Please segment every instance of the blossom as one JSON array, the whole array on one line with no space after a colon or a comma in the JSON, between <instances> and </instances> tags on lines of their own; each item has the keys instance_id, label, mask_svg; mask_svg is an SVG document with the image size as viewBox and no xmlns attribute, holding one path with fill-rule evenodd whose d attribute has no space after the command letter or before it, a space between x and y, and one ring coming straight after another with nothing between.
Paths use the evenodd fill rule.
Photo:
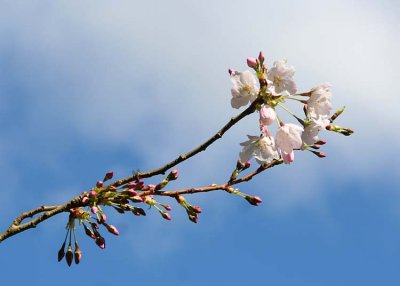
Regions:
<instances>
[{"instance_id":1,"label":"blossom","mask_svg":"<svg viewBox=\"0 0 400 286\"><path fill-rule=\"evenodd\" d=\"M294 154L292 154L294 149L300 149L302 145L302 140L301 136L303 131L302 127L291 123L287 123L279 128L276 135L276 146L280 153L284 162L288 161L292 162L294 158Z\"/></svg>"},{"instance_id":2,"label":"blossom","mask_svg":"<svg viewBox=\"0 0 400 286\"><path fill-rule=\"evenodd\" d=\"M329 124L329 119L320 118L317 120L312 120L308 123L307 123L301 136L302 141L306 144L308 145L312 145L319 140L318 137L318 133L322 130Z\"/></svg>"},{"instance_id":3,"label":"blossom","mask_svg":"<svg viewBox=\"0 0 400 286\"><path fill-rule=\"evenodd\" d=\"M266 105L264 104L260 109L259 113L260 115L260 123L262 126L263 131L265 127L271 125L274 121L276 118L276 113L274 109L268 105Z\"/></svg>"},{"instance_id":4,"label":"blossom","mask_svg":"<svg viewBox=\"0 0 400 286\"><path fill-rule=\"evenodd\" d=\"M270 86L270 90L272 94L276 95L286 91L287 93L291 94L295 94L297 89L296 88L296 84L293 79L294 74L295 70L293 66L287 66L285 61L275 61L272 68L268 72L267 77L270 82L272 82L272 86Z\"/></svg>"},{"instance_id":5,"label":"blossom","mask_svg":"<svg viewBox=\"0 0 400 286\"><path fill-rule=\"evenodd\" d=\"M331 98L332 94L331 95L330 89L331 85L328 83L324 83L319 86L312 89L311 92L310 98L308 99L306 108L308 114L312 120L318 120L319 117L323 117L327 118L332 108L331 102Z\"/></svg>"},{"instance_id":6,"label":"blossom","mask_svg":"<svg viewBox=\"0 0 400 286\"><path fill-rule=\"evenodd\" d=\"M240 72L236 71L232 71L231 76L231 80L233 84L231 91L232 95L231 104L232 107L237 109L248 104L249 102L253 102L257 97L259 89L258 89L256 76L249 71Z\"/></svg>"},{"instance_id":7,"label":"blossom","mask_svg":"<svg viewBox=\"0 0 400 286\"><path fill-rule=\"evenodd\" d=\"M279 154L275 147L274 137L262 136L261 137L248 135L249 140L241 143L240 145L244 147L243 148L239 155L241 163L250 160L253 156L259 164L270 163L274 159L279 159Z\"/></svg>"}]
</instances>

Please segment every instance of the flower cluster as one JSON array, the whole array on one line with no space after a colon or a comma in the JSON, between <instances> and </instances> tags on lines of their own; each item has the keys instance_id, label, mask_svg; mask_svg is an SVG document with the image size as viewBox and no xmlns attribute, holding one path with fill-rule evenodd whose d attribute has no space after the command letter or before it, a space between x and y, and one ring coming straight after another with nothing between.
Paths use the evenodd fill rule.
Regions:
<instances>
[{"instance_id":1,"label":"flower cluster","mask_svg":"<svg viewBox=\"0 0 400 286\"><path fill-rule=\"evenodd\" d=\"M294 162L294 150L308 150L319 157L326 157L323 152L315 151L326 142L319 139L319 132L325 129L349 135L354 131L348 128L344 128L330 124L343 112L344 108L340 109L334 115L330 116L332 110L330 84L324 83L304 93L297 93L297 88L294 79L295 70L293 66L289 66L286 61L276 61L269 70L264 62L265 57L261 51L258 58L247 58L247 65L256 72L247 71L241 72L230 69L229 72L233 86L231 90L232 96L231 105L234 109L254 103L259 115L260 136L248 135L248 140L240 144L243 148L239 155L240 161L245 162L254 157L259 164L266 164L275 159L281 159L284 163L289 164ZM303 107L304 117L300 118L290 111L284 104L288 99L300 103ZM299 124L283 122L276 111L279 107L293 116ZM270 128L273 123L278 124L275 136L271 135Z\"/></svg>"},{"instance_id":2,"label":"flower cluster","mask_svg":"<svg viewBox=\"0 0 400 286\"><path fill-rule=\"evenodd\" d=\"M71 266L74 257L76 265L81 261L82 253L78 245L75 229L77 224L74 222L78 221L78 225L83 227L85 234L94 240L95 244L103 250L106 245L105 239L100 233L100 227L104 227L111 234L118 236L119 232L117 228L107 222L107 217L104 210L105 206L113 207L119 213L131 212L136 216L146 216L146 212L143 208L133 205L141 203L146 205L150 208L155 208L165 220L172 220L169 211L173 210L170 205L158 202L154 197L154 194L160 194L161 191L169 182L178 178L178 171L174 168L158 185L146 185L143 180L137 179L117 187L113 184L104 187L104 182L110 180L113 176L113 172L108 172L102 181L98 181L95 187L81 195L81 203L82 207L71 208L69 218L67 225L67 233L63 244L58 253L58 261L60 261L65 257L68 266ZM180 203L190 214L189 219L194 222L197 222L197 214L201 212L201 208L182 202L186 200L179 195ZM72 237L73 237L75 248L75 252L72 251ZM69 237L69 244L65 253L66 243Z\"/></svg>"}]
</instances>

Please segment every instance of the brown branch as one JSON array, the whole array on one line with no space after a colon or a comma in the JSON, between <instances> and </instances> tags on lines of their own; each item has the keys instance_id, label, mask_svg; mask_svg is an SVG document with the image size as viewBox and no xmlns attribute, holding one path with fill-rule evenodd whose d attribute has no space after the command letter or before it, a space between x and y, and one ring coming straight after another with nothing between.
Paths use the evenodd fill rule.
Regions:
<instances>
[{"instance_id":1,"label":"brown branch","mask_svg":"<svg viewBox=\"0 0 400 286\"><path fill-rule=\"evenodd\" d=\"M170 191L145 191L140 193L139 195L142 196L152 195L163 196L175 197L179 195L190 194L201 193L219 190L223 190L229 192L229 187L243 182L247 182L257 175L266 170L275 166L282 164L284 160L278 159L280 160L275 159L267 164L262 165L254 171L247 175L241 178L221 184L215 184L208 186L196 188L190 188L178 190Z\"/></svg>"},{"instance_id":2,"label":"brown branch","mask_svg":"<svg viewBox=\"0 0 400 286\"><path fill-rule=\"evenodd\" d=\"M157 169L150 171L141 173L139 172L131 176L116 181L103 188L106 189L112 187L119 187L138 179L151 177L156 175L163 174L169 169L194 156L200 152L205 150L217 140L221 138L229 129L246 116L253 113L256 109L257 104L259 104L260 99L257 99L247 108L241 113L235 117L231 118L229 122L224 125L218 132L198 147L184 154L179 155L177 158ZM62 205L52 206L42 206L22 214L16 218L8 229L2 233L0 233L0 243L6 239L28 229L37 227L37 225L51 217L62 212L67 212L72 208L82 206L81 199L83 197L79 196ZM21 224L23 220L30 218L41 213L41 215L25 223ZM168 195L164 191L163 194L158 195ZM203 192L212 190L209 190L203 190ZM143 192L142 196L147 192ZM199 191L193 191L194 193Z\"/></svg>"},{"instance_id":3,"label":"brown branch","mask_svg":"<svg viewBox=\"0 0 400 286\"><path fill-rule=\"evenodd\" d=\"M62 205L52 206L42 206L30 211L24 213L17 217L6 231L0 234L0 243L6 239L28 229L37 227L36 226L40 223L62 212L66 212L75 207L81 206L81 196L79 196ZM26 219L38 214L42 214L41 215L25 223L21 223Z\"/></svg>"},{"instance_id":4,"label":"brown branch","mask_svg":"<svg viewBox=\"0 0 400 286\"><path fill-rule=\"evenodd\" d=\"M111 186L115 187L119 187L124 185L135 180L143 178L148 178L156 175L163 174L169 169L175 166L192 157L200 152L204 151L212 144L217 140L221 138L229 129L242 119L247 116L253 113L256 109L257 104L259 104L260 98L255 100L252 104L241 113L235 117L231 118L229 122L224 125L221 129L210 138L202 144L194 149L184 154L179 155L176 159L173 160L161 167L150 171L144 172L143 173L139 172L131 176L114 182L105 187L107 188Z\"/></svg>"}]
</instances>

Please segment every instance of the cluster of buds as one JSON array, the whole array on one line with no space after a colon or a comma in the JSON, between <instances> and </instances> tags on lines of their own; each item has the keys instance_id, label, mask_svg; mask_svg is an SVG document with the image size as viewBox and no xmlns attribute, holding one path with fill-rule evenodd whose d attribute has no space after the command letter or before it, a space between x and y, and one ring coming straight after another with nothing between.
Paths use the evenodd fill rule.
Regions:
<instances>
[{"instance_id":1,"label":"cluster of buds","mask_svg":"<svg viewBox=\"0 0 400 286\"><path fill-rule=\"evenodd\" d=\"M189 220L195 223L197 223L198 219L198 213L199 215L202 211L201 207L199 206L192 205L181 195L179 195L175 197L176 201L186 210Z\"/></svg>"},{"instance_id":2,"label":"cluster of buds","mask_svg":"<svg viewBox=\"0 0 400 286\"><path fill-rule=\"evenodd\" d=\"M251 166L251 162L249 161L245 161L247 162L243 163L239 160L238 159L236 166L236 167L232 173L230 178L229 181L230 182L234 181L238 176L240 173L247 169Z\"/></svg>"},{"instance_id":3,"label":"cluster of buds","mask_svg":"<svg viewBox=\"0 0 400 286\"><path fill-rule=\"evenodd\" d=\"M71 209L67 226L67 234L61 249L58 253L58 260L61 261L64 257L70 267L74 256L76 264L80 262L82 254L77 242L75 231L76 225L82 226L86 234L102 249L106 247L105 239L100 233L100 227L104 227L109 233L118 236L119 232L117 228L107 222L107 217L103 209L106 206L110 206L120 213L131 212L136 216L147 216L143 208L132 205L140 203L147 204L150 208L155 207L165 220L172 220L169 211L173 210L169 205L161 203L155 200L153 195L163 189L169 182L178 178L178 170L173 170L155 186L151 184L147 185L141 180L135 180L118 187L113 185L105 186L104 183L113 178L113 172L107 172L102 181L98 181L93 189L87 192L82 193L81 198L81 207ZM72 252L72 235L73 235L75 247L75 252ZM69 240L67 251L65 253L65 246L68 236ZM78 220L78 224L74 223Z\"/></svg>"},{"instance_id":4,"label":"cluster of buds","mask_svg":"<svg viewBox=\"0 0 400 286\"><path fill-rule=\"evenodd\" d=\"M243 148L239 155L240 161L245 162L254 157L259 164L266 164L276 159L282 159L284 163L289 164L294 162L294 150L307 150L321 158L325 157L324 153L316 150L321 147L323 141L318 138L320 131L327 130L349 135L353 133L351 129L333 125L332 122L343 112L344 108L339 109L335 114L329 117L332 110L330 84L325 83L313 88L308 92L298 93L294 77L295 70L293 66L288 66L286 61L276 61L270 69L266 67L264 54L260 52L258 58L247 58L247 65L254 70L255 74L250 71L239 72L231 69L229 71L233 86L231 90L232 95L231 104L232 108L239 108L256 101L256 108L259 113L260 136L254 136L248 135L248 140L240 144ZM301 118L290 111L284 104L288 99L302 104L305 117ZM278 107L292 115L301 125L283 122L276 111ZM271 135L269 128L274 122L278 123L275 137Z\"/></svg>"}]
</instances>

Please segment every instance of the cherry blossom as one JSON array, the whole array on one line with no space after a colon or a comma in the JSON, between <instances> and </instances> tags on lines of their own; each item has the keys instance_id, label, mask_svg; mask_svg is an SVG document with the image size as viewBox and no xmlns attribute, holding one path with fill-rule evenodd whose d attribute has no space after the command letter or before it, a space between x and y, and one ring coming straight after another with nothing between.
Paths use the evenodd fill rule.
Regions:
<instances>
[{"instance_id":1,"label":"cherry blossom","mask_svg":"<svg viewBox=\"0 0 400 286\"><path fill-rule=\"evenodd\" d=\"M328 83L324 83L319 86L312 89L311 91L311 95L307 102L307 107L306 107L308 115L310 116L312 120L316 120L321 116L327 118L332 108L331 102L331 98L332 94L331 95L330 89L331 85Z\"/></svg>"},{"instance_id":2,"label":"cherry blossom","mask_svg":"<svg viewBox=\"0 0 400 286\"><path fill-rule=\"evenodd\" d=\"M231 102L231 106L237 109L248 104L249 102L253 102L257 97L259 89L257 85L257 80L256 76L249 71L240 72L236 71L231 71L231 79L233 86L231 89L232 97Z\"/></svg>"},{"instance_id":3,"label":"cherry blossom","mask_svg":"<svg viewBox=\"0 0 400 286\"><path fill-rule=\"evenodd\" d=\"M304 143L308 145L312 145L319 140L318 138L318 134L322 129L323 131L328 124L329 124L329 120L321 117L319 119L308 122L304 128L304 130L301 137Z\"/></svg>"},{"instance_id":4,"label":"cherry blossom","mask_svg":"<svg viewBox=\"0 0 400 286\"><path fill-rule=\"evenodd\" d=\"M302 141L301 136L303 131L302 127L291 123L287 123L280 127L277 132L276 137L276 145L277 149L281 152L281 155L283 152L289 154L294 150L292 149L300 149L302 145Z\"/></svg>"},{"instance_id":5,"label":"cherry blossom","mask_svg":"<svg viewBox=\"0 0 400 286\"><path fill-rule=\"evenodd\" d=\"M272 124L275 121L276 117L276 113L274 109L271 106L267 105L263 105L260 109L259 113L260 117L260 124L263 126L268 126Z\"/></svg>"},{"instance_id":6,"label":"cherry blossom","mask_svg":"<svg viewBox=\"0 0 400 286\"><path fill-rule=\"evenodd\" d=\"M253 156L259 164L270 163L274 159L278 159L279 155L275 147L275 143L273 137L264 136L258 137L260 136L254 136L248 135L249 140L244 142L240 144L243 148L239 155L241 163L250 160Z\"/></svg>"},{"instance_id":7,"label":"cherry blossom","mask_svg":"<svg viewBox=\"0 0 400 286\"><path fill-rule=\"evenodd\" d=\"M297 89L296 88L296 84L293 79L294 74L295 70L293 66L287 66L285 61L275 61L272 68L268 70L267 78L272 84L269 89L272 94L275 95L279 94L283 92L286 92L290 94L295 94Z\"/></svg>"}]
</instances>

